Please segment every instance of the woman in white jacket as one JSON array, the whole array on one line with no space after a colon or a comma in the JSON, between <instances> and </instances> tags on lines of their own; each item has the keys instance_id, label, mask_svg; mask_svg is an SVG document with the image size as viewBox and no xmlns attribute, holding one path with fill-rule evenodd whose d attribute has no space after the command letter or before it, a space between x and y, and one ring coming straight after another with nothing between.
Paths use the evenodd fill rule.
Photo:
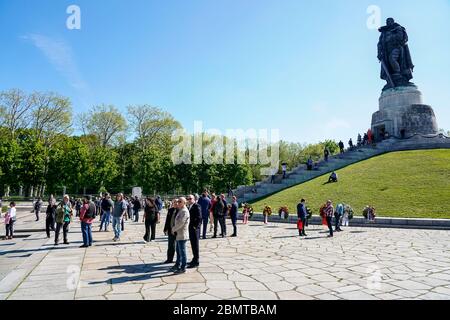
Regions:
<instances>
[{"instance_id":1,"label":"woman in white jacket","mask_svg":"<svg viewBox=\"0 0 450 320\"><path fill-rule=\"evenodd\" d=\"M176 217L173 222L172 228L172 232L175 237L176 235L176 249L177 257L175 266L170 270L177 274L186 273L187 258L186 243L189 239L189 232L188 228L190 219L189 211L186 206L186 199L183 197L178 200L177 206L179 210Z\"/></svg>"}]
</instances>

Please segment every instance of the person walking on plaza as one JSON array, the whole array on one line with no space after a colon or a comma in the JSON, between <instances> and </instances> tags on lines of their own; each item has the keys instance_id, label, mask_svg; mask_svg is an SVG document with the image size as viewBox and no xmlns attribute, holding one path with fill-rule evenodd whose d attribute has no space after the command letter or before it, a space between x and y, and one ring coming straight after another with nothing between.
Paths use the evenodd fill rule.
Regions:
<instances>
[{"instance_id":1,"label":"person walking on plaza","mask_svg":"<svg viewBox=\"0 0 450 320\"><path fill-rule=\"evenodd\" d=\"M338 204L337 204L334 215L335 215L335 232L339 232L343 230L340 227L341 223L344 213L344 205L340 203Z\"/></svg>"},{"instance_id":2,"label":"person walking on plaza","mask_svg":"<svg viewBox=\"0 0 450 320\"><path fill-rule=\"evenodd\" d=\"M334 210L331 199L330 201L329 199L326 204L326 206L324 210L326 215L326 220L328 228L330 233L328 236L329 237L333 237L332 216L333 218Z\"/></svg>"},{"instance_id":3,"label":"person walking on plaza","mask_svg":"<svg viewBox=\"0 0 450 320\"><path fill-rule=\"evenodd\" d=\"M214 215L213 213L214 221L214 233L213 238L217 238L218 224L219 222L220 224L222 237L226 236L226 227L224 222L225 220L224 216L225 204L223 200L222 200L220 196L216 196L216 201L214 205Z\"/></svg>"},{"instance_id":4,"label":"person walking on plaza","mask_svg":"<svg viewBox=\"0 0 450 320\"><path fill-rule=\"evenodd\" d=\"M34 211L36 216L36 220L34 221L39 221L39 215L41 210L42 204L41 198L39 197L38 197L34 204Z\"/></svg>"},{"instance_id":5,"label":"person walking on plaza","mask_svg":"<svg viewBox=\"0 0 450 320\"><path fill-rule=\"evenodd\" d=\"M206 192L205 191L199 199L198 202L201 208L203 230L202 231L202 238L206 240L206 236L207 230L209 217L210 213L211 201L208 197L208 196Z\"/></svg>"},{"instance_id":6,"label":"person walking on plaza","mask_svg":"<svg viewBox=\"0 0 450 320\"><path fill-rule=\"evenodd\" d=\"M5 238L6 240L10 239L13 239L14 235L14 224L16 221L16 206L15 202L11 202L5 216L5 222L6 234ZM1 211L1 206L0 208L0 213Z\"/></svg>"},{"instance_id":7,"label":"person walking on plaza","mask_svg":"<svg viewBox=\"0 0 450 320\"><path fill-rule=\"evenodd\" d=\"M113 214L113 228L115 236L114 235L113 241L120 241L121 230L122 226L122 219L126 216L127 212L127 207L124 201L124 197L122 193L118 193L116 197L116 202L114 203Z\"/></svg>"},{"instance_id":8,"label":"person walking on plaza","mask_svg":"<svg viewBox=\"0 0 450 320\"><path fill-rule=\"evenodd\" d=\"M156 225L159 221L159 212L154 199L150 197L147 197L145 202L144 211L144 217L145 227L146 231L144 237L144 241L149 242L155 240L156 234Z\"/></svg>"},{"instance_id":9,"label":"person walking on plaza","mask_svg":"<svg viewBox=\"0 0 450 320\"><path fill-rule=\"evenodd\" d=\"M188 268L193 268L198 267L200 262L199 259L199 248L200 232L202 221L202 213L200 205L196 203L195 199L193 195L190 195L186 198L187 202L187 207L189 211L190 218L189 227L189 236L193 257L192 261L188 264Z\"/></svg>"},{"instance_id":10,"label":"person walking on plaza","mask_svg":"<svg viewBox=\"0 0 450 320\"><path fill-rule=\"evenodd\" d=\"M135 217L134 221L137 222L139 221L139 212L141 208L141 202L138 197L139 196L135 196L135 197L133 201L134 219Z\"/></svg>"},{"instance_id":11,"label":"person walking on plaza","mask_svg":"<svg viewBox=\"0 0 450 320\"><path fill-rule=\"evenodd\" d=\"M176 236L176 249L177 257L175 266L170 269L176 274L186 273L187 259L186 243L189 238L189 229L190 215L188 210L186 206L186 199L183 197L181 197L178 202L178 212L174 220L174 224L172 227L172 234Z\"/></svg>"},{"instance_id":12,"label":"person walking on plaza","mask_svg":"<svg viewBox=\"0 0 450 320\"><path fill-rule=\"evenodd\" d=\"M164 229L164 234L168 236L168 240L167 259L164 263L165 264L173 263L176 247L176 237L172 232L172 227L174 224L175 219L177 214L178 208L177 209L178 203L178 199L174 199L172 202L167 214Z\"/></svg>"},{"instance_id":13,"label":"person walking on plaza","mask_svg":"<svg viewBox=\"0 0 450 320\"><path fill-rule=\"evenodd\" d=\"M46 230L47 238L50 238L50 230L55 231L55 222L57 206L55 202L55 200L50 198L49 203L46 210Z\"/></svg>"},{"instance_id":14,"label":"person walking on plaza","mask_svg":"<svg viewBox=\"0 0 450 320\"><path fill-rule=\"evenodd\" d=\"M306 200L305 199L301 199L300 203L297 206L298 223L299 235L300 237L305 236L307 236L305 232L306 223L307 219Z\"/></svg>"},{"instance_id":15,"label":"person walking on plaza","mask_svg":"<svg viewBox=\"0 0 450 320\"><path fill-rule=\"evenodd\" d=\"M103 199L101 203L101 209L103 213L101 217L101 222L99 231L102 231L104 225L106 231L108 231L108 227L111 221L111 213L114 207L114 203L111 199L111 195L107 193Z\"/></svg>"},{"instance_id":16,"label":"person walking on plaza","mask_svg":"<svg viewBox=\"0 0 450 320\"><path fill-rule=\"evenodd\" d=\"M233 237L237 237L237 228L238 210L238 206L237 197L233 195L232 200L230 212L230 217L232 222L233 230L233 234L230 236Z\"/></svg>"},{"instance_id":17,"label":"person walking on plaza","mask_svg":"<svg viewBox=\"0 0 450 320\"><path fill-rule=\"evenodd\" d=\"M92 238L92 223L96 217L97 211L97 206L92 200L91 196L86 196L84 200L83 204L80 210L80 214L81 228L83 240L83 245L79 248L86 248L92 246L93 239Z\"/></svg>"},{"instance_id":18,"label":"person walking on plaza","mask_svg":"<svg viewBox=\"0 0 450 320\"><path fill-rule=\"evenodd\" d=\"M68 195L64 195L63 200L56 210L56 216L55 245L59 245L59 235L62 227L63 232L63 236L64 244L69 245L68 238L69 226L72 220L73 216L73 209L70 201L70 197Z\"/></svg>"}]
</instances>

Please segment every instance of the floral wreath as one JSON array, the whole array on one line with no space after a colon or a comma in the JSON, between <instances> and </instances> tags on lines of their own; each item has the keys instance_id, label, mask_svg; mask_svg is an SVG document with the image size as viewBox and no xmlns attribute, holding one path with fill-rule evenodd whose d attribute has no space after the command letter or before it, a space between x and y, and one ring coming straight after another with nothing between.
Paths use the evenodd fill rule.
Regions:
<instances>
[{"instance_id":1,"label":"floral wreath","mask_svg":"<svg viewBox=\"0 0 450 320\"><path fill-rule=\"evenodd\" d=\"M271 216L272 214L272 208L269 206L265 206L263 212L264 216L265 215Z\"/></svg>"}]
</instances>

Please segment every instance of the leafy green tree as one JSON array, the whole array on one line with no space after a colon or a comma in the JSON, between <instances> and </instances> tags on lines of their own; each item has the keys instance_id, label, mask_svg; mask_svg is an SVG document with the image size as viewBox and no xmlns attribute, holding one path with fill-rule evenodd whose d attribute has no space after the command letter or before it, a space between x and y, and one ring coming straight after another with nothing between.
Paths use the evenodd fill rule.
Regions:
<instances>
[{"instance_id":1,"label":"leafy green tree","mask_svg":"<svg viewBox=\"0 0 450 320\"><path fill-rule=\"evenodd\" d=\"M127 127L127 123L123 115L115 106L111 105L103 105L98 106L94 107L88 114L83 116L83 120L87 121L86 127L87 133L96 136L103 147L115 143L117 138L125 131Z\"/></svg>"}]
</instances>

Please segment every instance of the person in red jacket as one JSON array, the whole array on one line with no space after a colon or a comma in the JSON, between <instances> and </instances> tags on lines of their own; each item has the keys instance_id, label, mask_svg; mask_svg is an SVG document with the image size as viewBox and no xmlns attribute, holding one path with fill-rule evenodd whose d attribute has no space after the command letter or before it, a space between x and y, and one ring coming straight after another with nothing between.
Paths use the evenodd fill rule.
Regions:
<instances>
[{"instance_id":1,"label":"person in red jacket","mask_svg":"<svg viewBox=\"0 0 450 320\"><path fill-rule=\"evenodd\" d=\"M83 239L83 245L79 248L86 248L92 246L92 223L95 218L96 214L96 204L92 201L90 196L86 196L83 202L83 204L80 210L80 214L81 228Z\"/></svg>"}]
</instances>

